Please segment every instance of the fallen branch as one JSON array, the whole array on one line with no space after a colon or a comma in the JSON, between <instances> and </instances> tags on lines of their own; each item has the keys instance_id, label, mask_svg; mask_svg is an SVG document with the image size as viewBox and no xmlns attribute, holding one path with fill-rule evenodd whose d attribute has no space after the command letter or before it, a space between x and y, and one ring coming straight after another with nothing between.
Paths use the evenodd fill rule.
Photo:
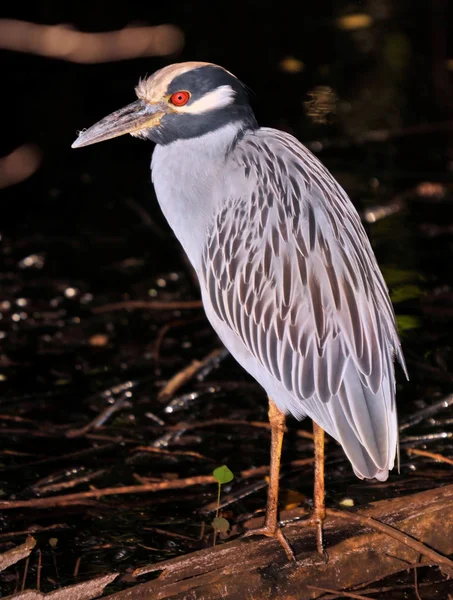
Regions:
<instances>
[{"instance_id":1,"label":"fallen branch","mask_svg":"<svg viewBox=\"0 0 453 600\"><path fill-rule=\"evenodd\" d=\"M158 578L125 591L109 596L108 600L156 600L189 598L208 600L244 598L258 598L262 600L295 598L306 600L321 597L326 592L312 588L326 588L333 591L346 590L371 580L377 581L413 564L434 564L431 559L418 562L422 545L422 555L431 550L436 553L435 565L441 565L443 572L450 572L452 562L445 556L453 552L453 485L420 493L374 503L366 509L361 509L361 514L331 511L325 526L325 539L329 560L326 564L315 552L315 536L313 531L294 525L285 527L285 534L294 548L298 561L290 564L277 541L261 537L235 541L135 570L137 576L156 571L163 571ZM302 515L301 510L289 511L284 517ZM374 530L377 520L386 532ZM387 527L392 530L392 538L388 534ZM408 536L413 542L407 544Z\"/></svg>"},{"instance_id":2,"label":"fallen branch","mask_svg":"<svg viewBox=\"0 0 453 600\"><path fill-rule=\"evenodd\" d=\"M17 594L5 597L4 600L91 600L100 596L103 592L106 586L113 582L117 577L119 573L113 573L77 584L65 587L45 594L38 591L26 590Z\"/></svg>"},{"instance_id":3,"label":"fallen branch","mask_svg":"<svg viewBox=\"0 0 453 600\"><path fill-rule=\"evenodd\" d=\"M453 561L445 557L413 538L393 527L387 525L367 516L347 511L343 511L327 509L327 515L369 526L399 541L408 546L420 554L427 557L440 567L444 567L449 570L449 575L453 577Z\"/></svg>"},{"instance_id":4,"label":"fallen branch","mask_svg":"<svg viewBox=\"0 0 453 600\"><path fill-rule=\"evenodd\" d=\"M0 510L5 510L21 508L50 508L58 506L66 506L76 504L83 504L85 500L94 498L99 499L104 496L153 492L172 489L179 489L197 485L216 483L214 477L210 475L205 475L154 483L106 488L71 494L62 495L45 498L35 498L27 500L22 500L0 501Z\"/></svg>"},{"instance_id":5,"label":"fallen branch","mask_svg":"<svg viewBox=\"0 0 453 600\"><path fill-rule=\"evenodd\" d=\"M9 500L0 501L0 510L8 510L22 508L31 508L35 509L52 508L58 506L67 506L77 504L83 504L92 498L99 499L105 496L156 492L173 489L181 489L198 485L203 485L217 483L216 479L211 475L197 476L173 480L144 483L137 485L114 487L93 490L71 494L59 495L46 498L34 498L26 500ZM243 479L267 474L269 470L269 466L263 466L252 469L245 470L239 474ZM295 467L307 465L313 463L313 458L292 461L289 465ZM141 449L146 451L146 447ZM267 485L264 481L262 485Z\"/></svg>"},{"instance_id":6,"label":"fallen branch","mask_svg":"<svg viewBox=\"0 0 453 600\"><path fill-rule=\"evenodd\" d=\"M7 551L0 555L0 572L19 561L29 556L36 544L36 541L33 537L29 536L24 543Z\"/></svg>"}]
</instances>

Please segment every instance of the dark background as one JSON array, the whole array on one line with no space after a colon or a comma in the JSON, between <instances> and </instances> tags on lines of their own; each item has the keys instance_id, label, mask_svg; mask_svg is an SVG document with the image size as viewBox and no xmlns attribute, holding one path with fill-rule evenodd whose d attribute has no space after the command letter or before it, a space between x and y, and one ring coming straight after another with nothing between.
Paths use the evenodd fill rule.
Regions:
<instances>
[{"instance_id":1,"label":"dark background","mask_svg":"<svg viewBox=\"0 0 453 600\"><path fill-rule=\"evenodd\" d=\"M220 63L248 85L259 123L290 131L313 150L343 184L362 215L376 207L395 213L367 226L394 301L411 379L407 384L399 375L398 398L402 422L452 392L452 274L453 218L451 185L453 177L453 5L447 0L400 0L273 2L62 2L43 0L29 7L3 3L0 17L49 25L65 23L85 32L112 31L130 25L176 24L185 34L184 46L177 55L94 64L84 64L2 49L2 118L1 155L5 157L24 144L32 144L42 161L35 173L25 180L4 188L1 195L0 406L1 489L4 498L36 498L43 479L58 483L79 474L105 470L93 483L99 487L136 483L132 474L161 477L209 474L215 466L226 462L234 472L267 462L267 435L231 425L215 426L170 442L169 450L197 451L207 460L147 455L133 448L158 440L165 430L146 415L152 410L167 426L226 418L247 421L266 420L266 402L260 389L228 358L204 377L187 386L173 414L155 399L164 381L195 358L201 358L219 344L200 311L118 311L95 314L93 308L125 300L191 300L199 298L191 273L156 204L148 173L152 145L127 137L75 151L70 148L78 131L133 100L138 78L174 61L199 60ZM1 518L2 531L14 533L35 526L66 525L55 533L37 535L44 562L41 589L48 590L115 569L124 571L212 543L212 538L189 542L143 530L144 525L173 530L195 539L201 522L211 522L201 509L216 497L214 488L160 496L157 502L146 495L69 509L6 511ZM453 433L447 409L436 419L423 421L402 436L402 476L392 476L388 487L357 481L340 451L333 450L327 473L328 502L334 503L346 494L355 494L357 503L440 484L451 479L449 468L407 458L403 448L411 444L453 456L453 446L440 436ZM115 418L94 433L68 438L67 433L86 424L118 395L111 387L133 381L135 392ZM293 432L299 427L309 430L310 424L292 422L285 448L287 460L312 452ZM230 521L264 506L263 490L231 508ZM311 471L290 475L286 487L310 497ZM6 570L0 581L0 596L18 588L23 567ZM349 16L367 17L367 25L345 28ZM23 539L13 535L0 541L2 552ZM36 560L32 555L28 585L35 588ZM82 556L80 573L74 578L74 562ZM56 550L48 544L52 535L58 542ZM86 450L87 459L71 455Z\"/></svg>"}]
</instances>

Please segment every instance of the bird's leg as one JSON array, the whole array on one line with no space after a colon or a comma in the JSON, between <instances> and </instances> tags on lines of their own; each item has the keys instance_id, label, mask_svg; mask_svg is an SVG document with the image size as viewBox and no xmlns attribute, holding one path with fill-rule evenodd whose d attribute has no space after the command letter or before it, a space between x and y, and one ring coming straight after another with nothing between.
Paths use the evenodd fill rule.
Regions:
<instances>
[{"instance_id":1,"label":"bird's leg","mask_svg":"<svg viewBox=\"0 0 453 600\"><path fill-rule=\"evenodd\" d=\"M314 473L314 482L313 511L308 519L300 523L301 526L315 526L316 530L316 538L317 550L320 555L327 559L327 554L324 549L323 538L323 531L322 526L326 516L325 501L325 482L324 475L325 457L324 453L325 439L324 430L313 421L314 447L315 452Z\"/></svg>"},{"instance_id":2,"label":"bird's leg","mask_svg":"<svg viewBox=\"0 0 453 600\"><path fill-rule=\"evenodd\" d=\"M285 415L278 408L269 396L269 409L268 413L271 429L271 446L270 469L266 515L264 527L247 532L246 536L251 535L265 535L269 537L275 537L280 543L285 551L289 560L295 561L295 555L289 543L278 525L278 506L279 484L280 468L282 445L285 429Z\"/></svg>"}]
</instances>

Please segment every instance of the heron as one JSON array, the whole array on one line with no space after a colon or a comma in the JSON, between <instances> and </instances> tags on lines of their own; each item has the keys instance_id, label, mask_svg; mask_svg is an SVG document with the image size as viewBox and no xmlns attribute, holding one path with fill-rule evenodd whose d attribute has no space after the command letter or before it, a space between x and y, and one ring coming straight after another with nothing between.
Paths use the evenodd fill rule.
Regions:
<instances>
[{"instance_id":1,"label":"heron","mask_svg":"<svg viewBox=\"0 0 453 600\"><path fill-rule=\"evenodd\" d=\"M324 431L340 443L358 478L386 480L397 456L398 434L394 361L398 360L407 375L392 304L385 283L363 225L349 197L322 163L290 133L258 125L245 87L238 78L221 66L203 62L185 62L170 65L139 81L135 89L137 100L81 132L71 147L78 148L127 134L156 143L151 162L152 182L162 211L197 274L206 317L232 356L260 384L268 396L271 437L270 475L264 527L251 532L277 538L291 560L295 556L278 520L278 497L281 454L286 415L312 418L315 455L314 494L313 509L305 524L315 526L317 551L324 553L322 525L326 515L324 481Z\"/></svg>"}]
</instances>

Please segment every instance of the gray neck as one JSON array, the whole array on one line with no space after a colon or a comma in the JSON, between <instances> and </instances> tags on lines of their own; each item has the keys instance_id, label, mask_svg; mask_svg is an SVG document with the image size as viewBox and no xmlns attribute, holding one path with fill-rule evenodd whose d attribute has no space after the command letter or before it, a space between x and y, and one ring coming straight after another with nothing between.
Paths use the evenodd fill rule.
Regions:
<instances>
[{"instance_id":1,"label":"gray neck","mask_svg":"<svg viewBox=\"0 0 453 600\"><path fill-rule=\"evenodd\" d=\"M152 177L158 201L166 219L176 235L197 272L199 271L202 251L205 243L208 228L222 199L220 191L226 157L240 130L240 123L233 123L200 137L175 141L166 145L157 145L154 151L151 165Z\"/></svg>"}]
</instances>

